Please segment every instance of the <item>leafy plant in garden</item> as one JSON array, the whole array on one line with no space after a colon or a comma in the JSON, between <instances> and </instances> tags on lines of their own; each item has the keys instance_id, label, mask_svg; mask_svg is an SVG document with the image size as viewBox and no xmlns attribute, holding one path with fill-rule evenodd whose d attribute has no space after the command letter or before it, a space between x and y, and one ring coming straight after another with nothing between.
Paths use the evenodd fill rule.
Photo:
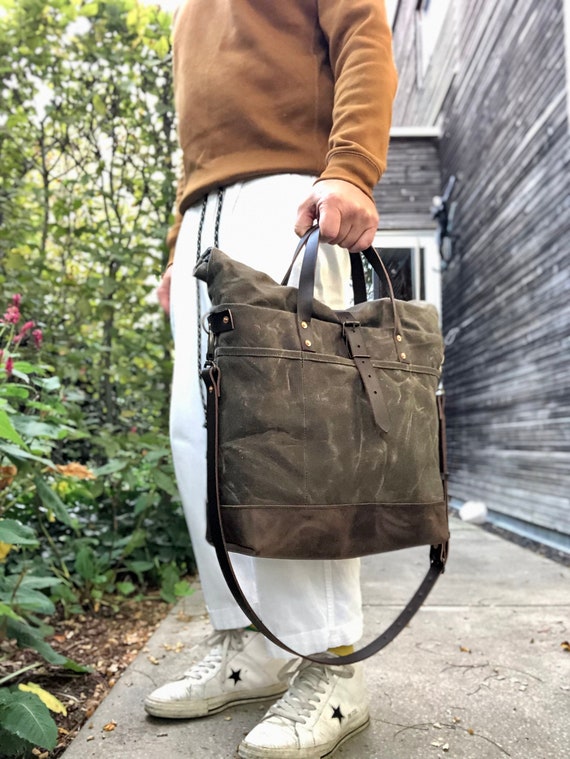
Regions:
<instances>
[{"instance_id":1,"label":"leafy plant in garden","mask_svg":"<svg viewBox=\"0 0 570 759\"><path fill-rule=\"evenodd\" d=\"M45 337L44 351L64 385L74 394L78 414L91 432L113 434L119 430L165 428L170 370L168 326L157 308L153 292L167 255L164 240L171 221L174 200L176 139L172 95L170 16L160 9L131 0L88 2L81 0L0 0L6 11L0 29L0 80L5 116L0 118L0 216L0 278L10 290L24 293L34 313L41 314ZM104 455L90 446L76 445L74 458L80 460Z\"/></svg>"},{"instance_id":2,"label":"leafy plant in garden","mask_svg":"<svg viewBox=\"0 0 570 759\"><path fill-rule=\"evenodd\" d=\"M46 640L50 630L46 623L57 603L69 615L85 607L112 609L123 597L135 597L156 586L168 602L190 591L184 576L192 567L192 556L176 491L167 442L168 392L171 369L169 327L156 305L153 292L167 256L164 239L172 218L175 189L176 139L172 95L170 16L159 8L131 0L0 0L0 241L0 314L0 479L0 634L35 650L50 663L72 668L74 664L51 648ZM45 694L20 688L27 673L15 671L7 679L0 674L0 744L7 755L25 754L34 742L49 748L54 738L46 710L54 705Z\"/></svg>"},{"instance_id":3,"label":"leafy plant in garden","mask_svg":"<svg viewBox=\"0 0 570 759\"><path fill-rule=\"evenodd\" d=\"M191 591L186 581L180 580L180 554L176 554L177 543L185 553L187 549L177 538L182 532L164 510L164 546L153 546L146 529L154 506L161 506L161 494L175 495L173 480L159 465L169 458L164 439L137 437L138 445L145 450L125 452L126 446L106 444L113 457L97 476L83 464L54 465L49 458L55 446L67 439L85 436L66 417L61 387L48 366L21 355L23 351L39 351L43 336L32 321L24 321L20 311L22 297L15 295L0 321L0 464L0 639L12 639L21 647L35 649L47 662L80 672L86 669L55 651L44 638L53 631L42 620L55 612L54 599L73 605L89 601L99 606L106 594L129 596L138 589L128 577L136 578L141 588L144 575L153 570L162 586L162 597L170 601ZM56 745L57 731L48 709L64 710L59 701L33 683L16 687L0 687L0 739L4 756L26 754L36 744L48 749ZM0 678L0 686L19 679L37 663ZM45 538L47 547L39 554L38 532ZM106 530L101 525L101 515L110 514Z\"/></svg>"},{"instance_id":4,"label":"leafy plant in garden","mask_svg":"<svg viewBox=\"0 0 570 759\"><path fill-rule=\"evenodd\" d=\"M31 320L24 321L20 309L22 298L17 293L0 319L0 457L0 587L0 640L12 639L22 648L32 648L48 662L78 672L85 672L84 668L53 649L44 638L53 630L41 620L55 612L55 606L46 593L56 589L61 580L41 572L33 572L30 566L22 565L12 572L6 563L12 551L38 549L39 543L35 530L16 518L5 518L10 507L9 491L17 477L32 478L38 493L43 495L49 489L42 478L42 470L51 463L48 457L57 441L77 432L61 420L59 402L54 407L45 402L45 391L52 391L59 386L57 378L48 376L50 368L40 363L33 363L22 354L32 342L32 350L39 351L42 343L42 332ZM57 740L57 729L48 709L65 709L56 698L33 683L21 684L17 687L6 687L7 683L18 679L39 664L35 663L0 679L0 712L0 743L4 755L16 756L28 753L36 744L53 749Z\"/></svg>"}]
</instances>

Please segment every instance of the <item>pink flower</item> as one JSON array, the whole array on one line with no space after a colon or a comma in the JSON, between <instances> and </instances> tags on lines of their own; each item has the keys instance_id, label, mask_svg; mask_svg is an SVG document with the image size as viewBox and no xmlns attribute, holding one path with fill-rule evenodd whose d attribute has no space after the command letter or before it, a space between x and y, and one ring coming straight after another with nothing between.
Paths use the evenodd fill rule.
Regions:
<instances>
[{"instance_id":1,"label":"pink flower","mask_svg":"<svg viewBox=\"0 0 570 759\"><path fill-rule=\"evenodd\" d=\"M14 343L19 344L29 330L35 326L34 322L28 320L22 327L19 332L14 338Z\"/></svg>"},{"instance_id":2,"label":"pink flower","mask_svg":"<svg viewBox=\"0 0 570 759\"><path fill-rule=\"evenodd\" d=\"M33 331L32 334L34 341L35 347L40 350L43 340L43 335L42 330L38 328Z\"/></svg>"},{"instance_id":3,"label":"pink flower","mask_svg":"<svg viewBox=\"0 0 570 759\"><path fill-rule=\"evenodd\" d=\"M21 294L15 294L12 298L12 304L17 308L19 308L21 302L21 298L22 298Z\"/></svg>"},{"instance_id":4,"label":"pink flower","mask_svg":"<svg viewBox=\"0 0 570 759\"><path fill-rule=\"evenodd\" d=\"M5 366L5 370L6 370L8 376L12 376L11 375L13 371L13 361L12 357L9 357L6 362Z\"/></svg>"},{"instance_id":5,"label":"pink flower","mask_svg":"<svg viewBox=\"0 0 570 759\"><path fill-rule=\"evenodd\" d=\"M17 305L9 306L3 317L2 321L9 324L16 324L20 321L21 315L19 309Z\"/></svg>"}]
</instances>

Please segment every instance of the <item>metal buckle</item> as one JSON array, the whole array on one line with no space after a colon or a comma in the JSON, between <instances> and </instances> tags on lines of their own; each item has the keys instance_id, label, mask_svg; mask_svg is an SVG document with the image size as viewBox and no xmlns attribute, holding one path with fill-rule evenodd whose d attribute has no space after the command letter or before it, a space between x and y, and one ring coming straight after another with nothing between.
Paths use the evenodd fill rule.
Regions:
<instances>
[{"instance_id":1,"label":"metal buckle","mask_svg":"<svg viewBox=\"0 0 570 759\"><path fill-rule=\"evenodd\" d=\"M353 331L355 330L361 326L361 322L354 320L350 320L342 323L342 333L343 337L346 337L346 329L350 327Z\"/></svg>"},{"instance_id":2,"label":"metal buckle","mask_svg":"<svg viewBox=\"0 0 570 759\"><path fill-rule=\"evenodd\" d=\"M438 545L432 545L430 548L430 562L431 566L437 568L440 573L444 573L448 552L448 542Z\"/></svg>"}]
</instances>

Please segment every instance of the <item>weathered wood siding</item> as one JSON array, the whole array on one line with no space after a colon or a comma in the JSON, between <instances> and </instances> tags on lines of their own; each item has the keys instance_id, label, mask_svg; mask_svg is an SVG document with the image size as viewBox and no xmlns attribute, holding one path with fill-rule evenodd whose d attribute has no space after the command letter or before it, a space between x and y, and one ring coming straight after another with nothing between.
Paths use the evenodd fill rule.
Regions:
<instances>
[{"instance_id":1,"label":"weathered wood siding","mask_svg":"<svg viewBox=\"0 0 570 759\"><path fill-rule=\"evenodd\" d=\"M458 61L457 38L457 22L458 0L451 2L443 29L432 56L430 65L424 76L422 87L418 89L417 84L418 76L416 54L416 8L417 0L402 0L394 33L394 47L399 77L398 94L395 102L393 124L400 126L430 126L436 124L445 98L453 81ZM441 0L431 0L436 3Z\"/></svg>"},{"instance_id":2,"label":"weathered wood siding","mask_svg":"<svg viewBox=\"0 0 570 759\"><path fill-rule=\"evenodd\" d=\"M459 237L452 260L443 277L443 322L447 343L445 377L448 405L451 494L461 499L483 499L495 511L555 531L570 535L570 144L566 99L563 0L458 0L454 3L453 22L458 52L453 80L442 108L443 132L440 148L442 180L453 174L459 178L454 198L459 203L454 228ZM395 55L403 75L396 118L419 118L428 93L416 91L409 73L411 45L402 28L395 30ZM408 20L416 0L404 0L397 25Z\"/></svg>"},{"instance_id":3,"label":"weathered wood siding","mask_svg":"<svg viewBox=\"0 0 570 759\"><path fill-rule=\"evenodd\" d=\"M433 196L441 193L440 165L437 139L432 138L418 137L392 137L390 143L387 169L382 180L374 190L374 196L380 215L379 229L384 230L423 230L437 227L429 215Z\"/></svg>"}]
</instances>

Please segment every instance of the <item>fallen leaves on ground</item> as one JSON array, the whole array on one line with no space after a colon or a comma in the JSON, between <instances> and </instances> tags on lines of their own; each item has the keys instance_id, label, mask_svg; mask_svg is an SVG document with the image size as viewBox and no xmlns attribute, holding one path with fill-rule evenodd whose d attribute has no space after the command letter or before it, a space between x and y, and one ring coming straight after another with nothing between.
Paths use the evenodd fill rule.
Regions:
<instances>
[{"instance_id":1,"label":"fallen leaves on ground","mask_svg":"<svg viewBox=\"0 0 570 759\"><path fill-rule=\"evenodd\" d=\"M43 759L56 759L62 755L81 727L92 715L99 704L111 689L120 675L144 648L151 635L171 608L157 598L136 602L125 602L116 613L105 606L98 613L88 612L65 619L50 619L49 623L55 628L55 632L48 640L55 649L77 662L93 667L93 673L77 675L45 663L22 675L21 682L29 688L31 683L53 695L67 709L67 714L53 714L58 726L59 739L56 748L50 752L40 751L33 756ZM13 642L4 640L0 645L1 675L6 676L39 660L35 651L18 649ZM15 686L20 683L16 679L8 683ZM104 726L110 730L115 728Z\"/></svg>"}]
</instances>

